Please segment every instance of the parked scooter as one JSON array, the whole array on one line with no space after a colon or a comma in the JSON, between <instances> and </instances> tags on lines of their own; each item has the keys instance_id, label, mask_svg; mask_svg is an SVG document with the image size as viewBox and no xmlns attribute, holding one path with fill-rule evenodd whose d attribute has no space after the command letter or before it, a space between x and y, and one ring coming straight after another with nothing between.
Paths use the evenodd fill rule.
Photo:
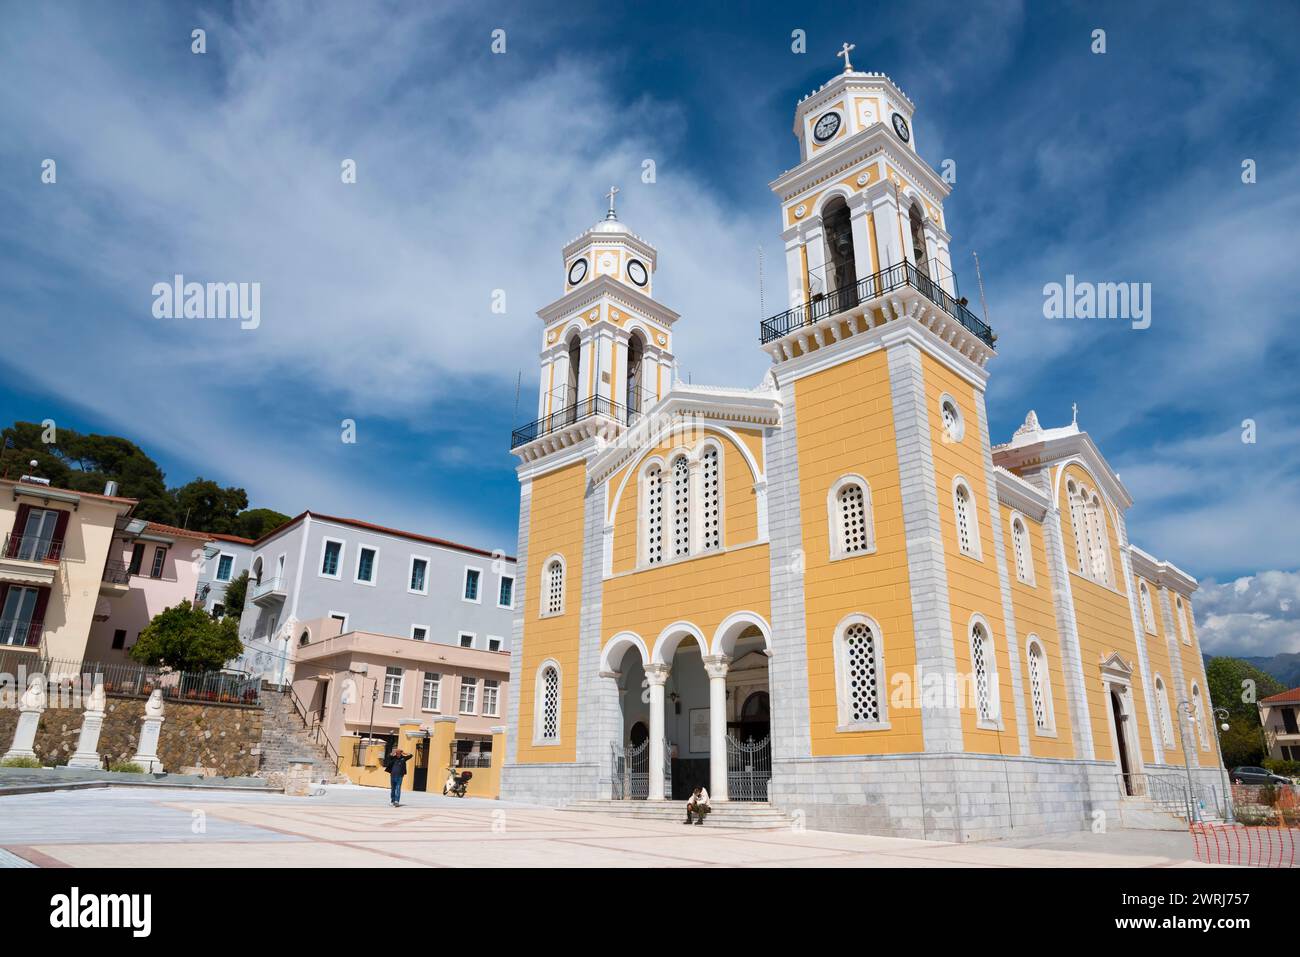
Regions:
<instances>
[{"instance_id":1,"label":"parked scooter","mask_svg":"<svg viewBox=\"0 0 1300 957\"><path fill-rule=\"evenodd\" d=\"M454 767L447 768L449 775L444 785L443 794L462 798L466 796L468 783L472 778L472 772L465 770L458 773Z\"/></svg>"}]
</instances>

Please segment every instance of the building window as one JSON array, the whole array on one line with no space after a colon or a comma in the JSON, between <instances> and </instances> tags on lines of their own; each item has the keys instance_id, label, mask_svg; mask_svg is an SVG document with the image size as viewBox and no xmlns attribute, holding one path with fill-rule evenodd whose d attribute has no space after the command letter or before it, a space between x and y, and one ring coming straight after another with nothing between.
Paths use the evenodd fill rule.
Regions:
<instances>
[{"instance_id":1,"label":"building window","mask_svg":"<svg viewBox=\"0 0 1300 957\"><path fill-rule=\"evenodd\" d=\"M647 564L657 564L663 560L663 477L660 465L654 464L647 469L644 476L647 514L646 518L647 536Z\"/></svg>"},{"instance_id":2,"label":"building window","mask_svg":"<svg viewBox=\"0 0 1300 957\"><path fill-rule=\"evenodd\" d=\"M832 486L828 498L828 516L830 527L832 560L868 553L874 550L874 534L870 488L865 479L857 475L849 475L841 478Z\"/></svg>"},{"instance_id":3,"label":"building window","mask_svg":"<svg viewBox=\"0 0 1300 957\"><path fill-rule=\"evenodd\" d=\"M1028 643L1027 656L1032 708L1036 727L1040 733L1051 733L1054 729L1054 716L1051 697L1050 678L1043 649L1037 638L1031 635Z\"/></svg>"},{"instance_id":4,"label":"building window","mask_svg":"<svg viewBox=\"0 0 1300 957\"><path fill-rule=\"evenodd\" d=\"M544 595L544 615L557 615L563 613L564 607L564 567L562 559L557 556L548 561L545 567L543 597Z\"/></svg>"},{"instance_id":5,"label":"building window","mask_svg":"<svg viewBox=\"0 0 1300 957\"><path fill-rule=\"evenodd\" d=\"M1193 682L1191 692L1193 715L1196 727L1197 735L1202 750L1208 750L1209 744L1207 725L1204 714L1202 697L1199 687Z\"/></svg>"},{"instance_id":6,"label":"building window","mask_svg":"<svg viewBox=\"0 0 1300 957\"><path fill-rule=\"evenodd\" d=\"M480 588L481 570L467 567L465 571L463 591L463 600L476 603L480 602Z\"/></svg>"},{"instance_id":7,"label":"building window","mask_svg":"<svg viewBox=\"0 0 1300 957\"><path fill-rule=\"evenodd\" d=\"M39 642L43 616L42 590L48 599L48 590L10 584L4 592L3 610L0 614L0 644L23 646L30 646Z\"/></svg>"},{"instance_id":8,"label":"building window","mask_svg":"<svg viewBox=\"0 0 1300 957\"><path fill-rule=\"evenodd\" d=\"M441 674L437 673L425 672L423 676L422 697L421 708L426 711L437 711L439 707Z\"/></svg>"},{"instance_id":9,"label":"building window","mask_svg":"<svg viewBox=\"0 0 1300 957\"><path fill-rule=\"evenodd\" d=\"M1077 568L1080 574L1088 575L1088 564L1085 558L1088 553L1086 542L1087 533L1083 513L1082 501L1080 493L1074 482L1070 480L1067 484L1067 495L1075 544Z\"/></svg>"},{"instance_id":10,"label":"building window","mask_svg":"<svg viewBox=\"0 0 1300 957\"><path fill-rule=\"evenodd\" d=\"M462 677L460 687L460 712L464 714L472 714L476 713L477 686L477 679L471 679Z\"/></svg>"},{"instance_id":11,"label":"building window","mask_svg":"<svg viewBox=\"0 0 1300 957\"><path fill-rule=\"evenodd\" d=\"M673 557L680 557L690 553L690 523L689 464L685 455L677 458L673 464L672 471L673 505Z\"/></svg>"},{"instance_id":12,"label":"building window","mask_svg":"<svg viewBox=\"0 0 1300 957\"><path fill-rule=\"evenodd\" d=\"M461 632L458 637L458 643L460 648L473 648L475 636L473 633L467 633Z\"/></svg>"},{"instance_id":13,"label":"building window","mask_svg":"<svg viewBox=\"0 0 1300 957\"><path fill-rule=\"evenodd\" d=\"M395 666L388 666L386 670L383 695L383 704L387 706L401 706L403 673L402 668Z\"/></svg>"},{"instance_id":14,"label":"building window","mask_svg":"<svg viewBox=\"0 0 1300 957\"><path fill-rule=\"evenodd\" d=\"M959 443L964 436L964 421L956 401L950 396L946 394L940 398L940 408L942 428L942 441L946 443Z\"/></svg>"},{"instance_id":15,"label":"building window","mask_svg":"<svg viewBox=\"0 0 1300 957\"><path fill-rule=\"evenodd\" d=\"M419 625L412 625L411 632L411 638L420 641L426 641L428 636L428 630L427 626Z\"/></svg>"},{"instance_id":16,"label":"building window","mask_svg":"<svg viewBox=\"0 0 1300 957\"><path fill-rule=\"evenodd\" d=\"M1091 544L1092 576L1098 582L1109 586L1111 582L1108 540L1103 507L1097 495L1093 493L1088 503L1086 512L1089 525L1089 535Z\"/></svg>"},{"instance_id":17,"label":"building window","mask_svg":"<svg viewBox=\"0 0 1300 957\"><path fill-rule=\"evenodd\" d=\"M327 577L338 579L340 576L341 560L343 548L343 542L336 540L327 539L323 542L320 575Z\"/></svg>"},{"instance_id":18,"label":"building window","mask_svg":"<svg viewBox=\"0 0 1300 957\"><path fill-rule=\"evenodd\" d=\"M1020 516L1013 516L1011 529L1013 548L1017 576L1022 583L1034 585L1033 563L1029 536L1025 522Z\"/></svg>"},{"instance_id":19,"label":"building window","mask_svg":"<svg viewBox=\"0 0 1300 957\"><path fill-rule=\"evenodd\" d=\"M126 629L115 629L112 642L112 649L117 650L124 649L127 633Z\"/></svg>"},{"instance_id":20,"label":"building window","mask_svg":"<svg viewBox=\"0 0 1300 957\"><path fill-rule=\"evenodd\" d=\"M1170 713L1167 691L1162 678L1157 674L1154 683L1158 723L1162 738L1161 746L1163 750L1172 750L1176 745Z\"/></svg>"},{"instance_id":21,"label":"building window","mask_svg":"<svg viewBox=\"0 0 1300 957\"><path fill-rule=\"evenodd\" d=\"M513 608L513 591L515 579L511 576L503 576L500 578L498 600L498 607L503 608Z\"/></svg>"},{"instance_id":22,"label":"building window","mask_svg":"<svg viewBox=\"0 0 1300 957\"><path fill-rule=\"evenodd\" d=\"M702 456L702 466L703 506L702 549L707 550L721 547L720 502L720 473L718 449L714 446L708 446Z\"/></svg>"},{"instance_id":23,"label":"building window","mask_svg":"<svg viewBox=\"0 0 1300 957\"><path fill-rule=\"evenodd\" d=\"M137 575L141 572L145 549L145 545L137 543L133 547L128 570L129 574L133 575Z\"/></svg>"},{"instance_id":24,"label":"building window","mask_svg":"<svg viewBox=\"0 0 1300 957\"><path fill-rule=\"evenodd\" d=\"M370 547L362 546L359 550L355 579L357 583L375 584L375 568L377 556L377 550Z\"/></svg>"},{"instance_id":25,"label":"building window","mask_svg":"<svg viewBox=\"0 0 1300 957\"><path fill-rule=\"evenodd\" d=\"M549 660L539 668L535 695L534 744L557 744L560 739L560 674L558 664Z\"/></svg>"},{"instance_id":26,"label":"building window","mask_svg":"<svg viewBox=\"0 0 1300 957\"><path fill-rule=\"evenodd\" d=\"M1148 586L1145 581L1139 581L1139 599L1144 625L1146 632L1156 634L1156 627L1151 598Z\"/></svg>"},{"instance_id":27,"label":"building window","mask_svg":"<svg viewBox=\"0 0 1300 957\"><path fill-rule=\"evenodd\" d=\"M1177 625L1183 644L1187 645L1191 645L1190 632L1188 625L1183 602L1180 596L1176 598Z\"/></svg>"},{"instance_id":28,"label":"building window","mask_svg":"<svg viewBox=\"0 0 1300 957\"><path fill-rule=\"evenodd\" d=\"M216 574L216 580L221 581L230 581L233 568L234 556L226 554L220 555Z\"/></svg>"},{"instance_id":29,"label":"building window","mask_svg":"<svg viewBox=\"0 0 1300 957\"><path fill-rule=\"evenodd\" d=\"M499 695L499 679L483 679L483 700L482 715L490 717L498 717Z\"/></svg>"},{"instance_id":30,"label":"building window","mask_svg":"<svg viewBox=\"0 0 1300 957\"><path fill-rule=\"evenodd\" d=\"M981 557L976 514L973 497L968 486L964 480L958 479L955 484L953 494L957 539L961 553L977 559Z\"/></svg>"},{"instance_id":31,"label":"building window","mask_svg":"<svg viewBox=\"0 0 1300 957\"><path fill-rule=\"evenodd\" d=\"M994 656L993 644L986 626L981 622L976 622L971 626L970 637L970 651L976 710L978 722L983 725L996 725L998 714L996 663Z\"/></svg>"},{"instance_id":32,"label":"building window","mask_svg":"<svg viewBox=\"0 0 1300 957\"><path fill-rule=\"evenodd\" d=\"M164 565L168 550L166 547L160 546L155 548L150 576L155 579L160 579L163 575Z\"/></svg>"},{"instance_id":33,"label":"building window","mask_svg":"<svg viewBox=\"0 0 1300 957\"><path fill-rule=\"evenodd\" d=\"M427 594L428 584L427 580L428 560L420 557L412 556L411 561L408 591L421 594Z\"/></svg>"},{"instance_id":34,"label":"building window","mask_svg":"<svg viewBox=\"0 0 1300 957\"><path fill-rule=\"evenodd\" d=\"M837 685L838 723L840 731L885 727L885 702L881 691L884 681L879 629L875 622L861 615L851 615L842 622L836 631L834 649Z\"/></svg>"},{"instance_id":35,"label":"building window","mask_svg":"<svg viewBox=\"0 0 1300 957\"><path fill-rule=\"evenodd\" d=\"M496 652L500 651L502 644L502 639L498 637L488 637L487 642L487 650L491 652Z\"/></svg>"}]
</instances>

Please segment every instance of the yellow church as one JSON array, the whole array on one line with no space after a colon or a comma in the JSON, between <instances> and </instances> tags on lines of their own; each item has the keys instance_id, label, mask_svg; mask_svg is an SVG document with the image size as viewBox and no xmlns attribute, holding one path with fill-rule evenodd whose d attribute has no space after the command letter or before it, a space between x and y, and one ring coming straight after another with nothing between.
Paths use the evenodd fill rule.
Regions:
<instances>
[{"instance_id":1,"label":"yellow church","mask_svg":"<svg viewBox=\"0 0 1300 957\"><path fill-rule=\"evenodd\" d=\"M854 71L846 46L844 71L798 102L793 122L801 161L770 184L779 202L791 308L762 322L755 338L773 364L754 389L685 384L674 377L674 330L680 316L655 298L656 248L618 219L613 188L606 216L563 248L563 295L538 313L543 324L537 419L512 434L520 484L519 569L503 798L549 804L680 799L704 785L716 807L770 808L817 828L958 841L1111 824L1190 777L1209 808L1224 780L1191 603L1195 579L1129 542L1124 521L1132 497L1078 422L1045 428L1032 411L1007 443L991 443L984 396L997 338L955 289L944 201L951 189L919 155L912 102L887 75Z\"/></svg>"}]
</instances>

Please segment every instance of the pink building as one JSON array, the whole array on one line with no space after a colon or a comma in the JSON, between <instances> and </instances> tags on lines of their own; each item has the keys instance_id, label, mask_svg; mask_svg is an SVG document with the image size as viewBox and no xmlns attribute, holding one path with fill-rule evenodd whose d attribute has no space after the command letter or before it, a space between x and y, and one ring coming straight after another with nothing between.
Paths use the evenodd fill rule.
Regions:
<instances>
[{"instance_id":1,"label":"pink building","mask_svg":"<svg viewBox=\"0 0 1300 957\"><path fill-rule=\"evenodd\" d=\"M128 660L128 652L138 639L140 633L158 613L187 599L193 601L204 559L204 546L208 539L205 533L139 520L131 520L115 531L104 573L105 581L112 577L126 585L125 589L113 597L101 596L96 607L85 654L85 660L109 663Z\"/></svg>"}]
</instances>

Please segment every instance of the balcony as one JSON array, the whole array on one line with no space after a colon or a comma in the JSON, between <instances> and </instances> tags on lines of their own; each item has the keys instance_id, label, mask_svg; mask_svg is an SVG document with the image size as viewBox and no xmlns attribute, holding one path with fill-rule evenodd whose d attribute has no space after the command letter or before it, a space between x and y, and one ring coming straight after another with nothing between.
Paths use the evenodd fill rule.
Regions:
<instances>
[{"instance_id":1,"label":"balcony","mask_svg":"<svg viewBox=\"0 0 1300 957\"><path fill-rule=\"evenodd\" d=\"M99 591L102 596L111 597L119 597L129 592L130 569L124 561L106 561L101 578Z\"/></svg>"},{"instance_id":2,"label":"balcony","mask_svg":"<svg viewBox=\"0 0 1300 957\"><path fill-rule=\"evenodd\" d=\"M21 619L0 619L0 646L27 648L36 648L40 645L43 632L43 620Z\"/></svg>"},{"instance_id":3,"label":"balcony","mask_svg":"<svg viewBox=\"0 0 1300 957\"><path fill-rule=\"evenodd\" d=\"M592 435L603 434L611 436L640 417L640 412L630 410L606 397L597 395L570 405L514 430L511 439L511 451L549 437L551 443L542 443L544 452L579 441Z\"/></svg>"},{"instance_id":4,"label":"balcony","mask_svg":"<svg viewBox=\"0 0 1300 957\"><path fill-rule=\"evenodd\" d=\"M284 601L287 595L285 581L279 577L268 579L255 583L251 589L250 597L253 602L261 607L267 607Z\"/></svg>"},{"instance_id":5,"label":"balcony","mask_svg":"<svg viewBox=\"0 0 1300 957\"><path fill-rule=\"evenodd\" d=\"M991 328L914 264L908 262L893 266L760 322L760 339L778 361L802 355L859 331L854 324L855 312L861 315L866 328L872 328L902 315L915 316L945 342L972 358L981 353L980 359L987 359L997 339ZM784 341L793 336L799 340L797 344ZM918 304L917 294L925 300ZM934 308L921 309L927 303Z\"/></svg>"},{"instance_id":6,"label":"balcony","mask_svg":"<svg viewBox=\"0 0 1300 957\"><path fill-rule=\"evenodd\" d=\"M54 581L62 555L63 541L35 536L23 536L10 533L6 538L0 556L0 582L40 586L50 586Z\"/></svg>"}]
</instances>

